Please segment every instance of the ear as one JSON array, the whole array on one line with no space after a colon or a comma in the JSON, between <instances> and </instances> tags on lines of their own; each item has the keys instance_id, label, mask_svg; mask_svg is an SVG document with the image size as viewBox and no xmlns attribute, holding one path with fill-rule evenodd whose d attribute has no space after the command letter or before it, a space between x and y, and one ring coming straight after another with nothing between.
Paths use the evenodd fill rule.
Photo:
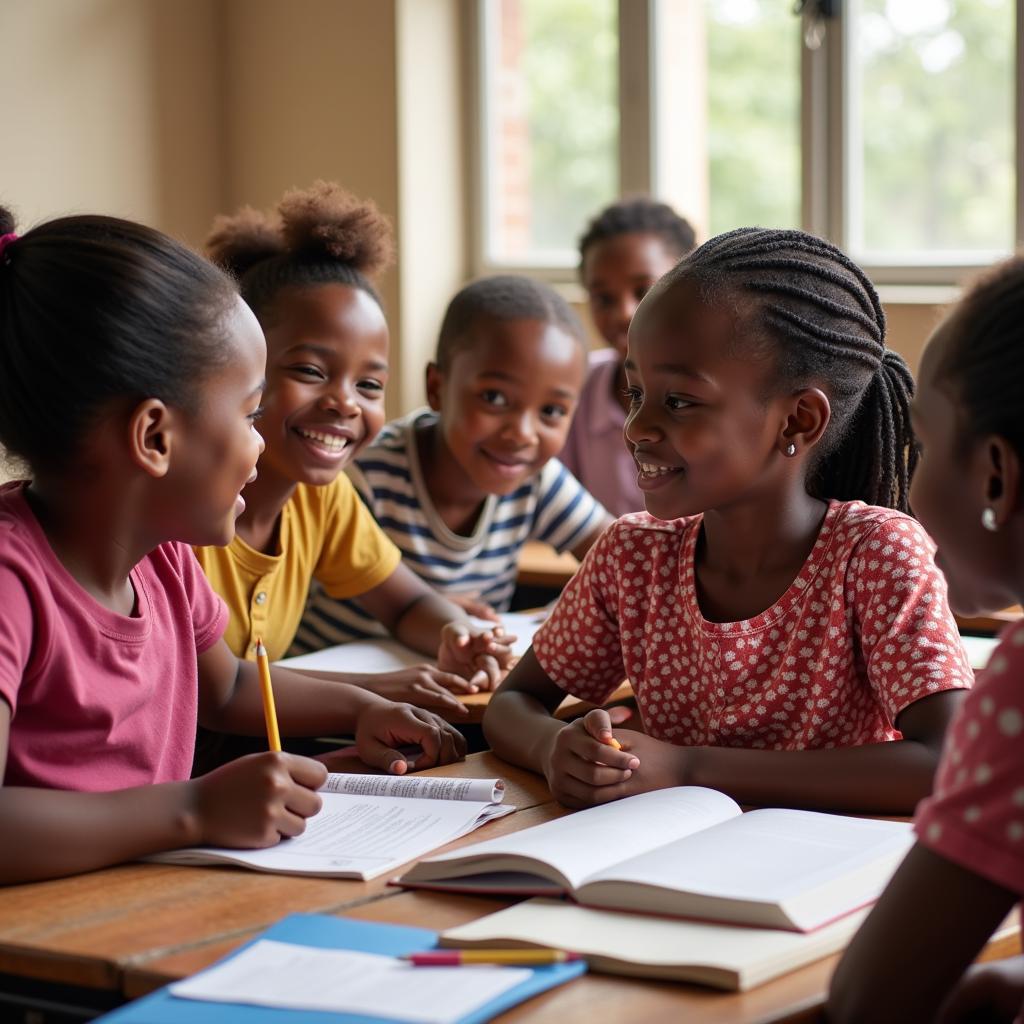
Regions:
<instances>
[{"instance_id":1,"label":"ear","mask_svg":"<svg viewBox=\"0 0 1024 1024\"><path fill-rule=\"evenodd\" d=\"M993 509L997 529L1008 523L1019 507L1021 468L1019 456L1013 446L1003 436L991 435L977 444L975 457L978 461L978 475L983 480L984 494L984 506Z\"/></svg>"},{"instance_id":2,"label":"ear","mask_svg":"<svg viewBox=\"0 0 1024 1024\"><path fill-rule=\"evenodd\" d=\"M150 398L142 402L131 412L129 422L129 449L131 458L138 467L154 478L164 477L169 469L174 417L170 409L160 399Z\"/></svg>"},{"instance_id":3,"label":"ear","mask_svg":"<svg viewBox=\"0 0 1024 1024\"><path fill-rule=\"evenodd\" d=\"M425 376L426 393L428 404L432 411L441 412L441 393L443 385L443 376L442 372L436 363L432 361L427 364Z\"/></svg>"},{"instance_id":4,"label":"ear","mask_svg":"<svg viewBox=\"0 0 1024 1024\"><path fill-rule=\"evenodd\" d=\"M831 409L828 398L820 388L804 388L790 396L788 402L788 412L785 423L778 436L778 447L784 454L791 445L795 447L795 454L805 453L820 440L830 421Z\"/></svg>"}]
</instances>

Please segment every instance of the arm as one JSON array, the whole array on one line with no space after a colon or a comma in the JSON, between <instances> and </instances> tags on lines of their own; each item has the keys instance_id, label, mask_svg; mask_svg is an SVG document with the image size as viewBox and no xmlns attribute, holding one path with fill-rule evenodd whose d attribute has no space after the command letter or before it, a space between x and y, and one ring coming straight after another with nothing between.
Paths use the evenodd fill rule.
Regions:
<instances>
[{"instance_id":1,"label":"arm","mask_svg":"<svg viewBox=\"0 0 1024 1024\"><path fill-rule=\"evenodd\" d=\"M597 540L600 535L616 520L606 513L601 519L598 525L583 538L576 543L571 549L572 553L577 559L582 560L591 547Z\"/></svg>"},{"instance_id":2,"label":"arm","mask_svg":"<svg viewBox=\"0 0 1024 1024\"><path fill-rule=\"evenodd\" d=\"M874 1024L933 1020L943 1001L1020 895L991 882L918 844L912 849L847 950L833 978L827 1006L827 1019L835 1024L870 1020Z\"/></svg>"},{"instance_id":3,"label":"arm","mask_svg":"<svg viewBox=\"0 0 1024 1024\"><path fill-rule=\"evenodd\" d=\"M400 564L388 578L358 599L360 606L407 646L437 659L440 669L461 675L475 685L491 689L498 684L512 659L508 639L492 631L475 628L464 611L429 586L404 564Z\"/></svg>"},{"instance_id":4,"label":"arm","mask_svg":"<svg viewBox=\"0 0 1024 1024\"><path fill-rule=\"evenodd\" d=\"M0 833L18 841L0 843L0 884L34 881L92 870L155 853L200 843L244 847L268 846L304 830L304 820L321 807L315 790L326 778L326 770L315 762L282 754L268 754L245 758L197 780L94 793L0 785ZM0 699L0 780L6 763L10 725L10 707Z\"/></svg>"}]
</instances>

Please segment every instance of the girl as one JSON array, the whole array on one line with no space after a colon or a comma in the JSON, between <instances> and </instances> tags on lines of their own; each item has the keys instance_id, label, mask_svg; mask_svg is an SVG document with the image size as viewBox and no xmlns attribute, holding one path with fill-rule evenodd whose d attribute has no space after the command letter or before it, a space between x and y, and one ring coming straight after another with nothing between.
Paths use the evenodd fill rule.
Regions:
<instances>
[{"instance_id":1,"label":"girl","mask_svg":"<svg viewBox=\"0 0 1024 1024\"><path fill-rule=\"evenodd\" d=\"M668 205L643 197L620 201L604 209L591 221L579 244L581 281L587 292L591 317L596 328L608 346L591 353L589 370L572 427L560 457L564 464L615 517L644 509L643 494L637 485L634 458L622 439L629 404L624 367L629 323L641 299L657 280L695 247L695 234L691 225Z\"/></svg>"},{"instance_id":2,"label":"girl","mask_svg":"<svg viewBox=\"0 0 1024 1024\"><path fill-rule=\"evenodd\" d=\"M1019 1021L1024 993L1024 960L975 968L957 981L1005 915L1024 893L1024 691L1024 623L1010 627L952 726L932 797L919 807L915 827L919 839L848 950L834 977L828 1015L835 1021L930 1021L937 1018L943 1021ZM967 615L1024 601L1024 414L1020 405L1024 376L1024 257L1018 255L980 279L936 331L923 356L913 418L924 455L912 487L913 508L938 543L937 558L949 582L951 603Z\"/></svg>"},{"instance_id":3,"label":"girl","mask_svg":"<svg viewBox=\"0 0 1024 1024\"><path fill-rule=\"evenodd\" d=\"M435 360L427 367L426 386L429 406L389 425L357 461L352 476L369 508L416 572L433 587L483 617L507 610L514 588L519 553L526 539L538 539L582 557L611 518L554 456L563 445L584 374L583 327L564 300L547 286L522 276L498 275L474 281L462 288L450 302L440 329ZM358 607L317 594L308 607L297 642L313 647L372 634L377 625Z\"/></svg>"},{"instance_id":4,"label":"girl","mask_svg":"<svg viewBox=\"0 0 1024 1024\"><path fill-rule=\"evenodd\" d=\"M545 774L557 798L574 807L599 803L643 790L686 783L720 788L745 803L907 813L929 791L947 723L972 679L927 537L905 510L913 447L907 414L913 382L902 359L884 348L884 316L866 275L833 246L800 232L744 228L710 240L651 289L632 320L626 370L631 406L625 430L649 513L623 517L599 539L527 653L489 705L483 728L496 753ZM549 715L568 692L599 704L626 675L632 680L646 733L611 731L627 712L599 710L566 727Z\"/></svg>"},{"instance_id":5,"label":"girl","mask_svg":"<svg viewBox=\"0 0 1024 1024\"><path fill-rule=\"evenodd\" d=\"M357 598L361 608L410 647L436 657L439 664L377 675L339 674L333 677L389 697L466 714L466 708L453 695L496 686L511 656L506 642L489 631L472 630L464 612L435 593L400 562L400 552L374 522L342 470L384 424L384 395L388 374L388 333L379 298L369 279L391 259L390 227L373 204L358 201L337 186L320 182L308 190L288 193L279 205L277 220L248 209L218 221L208 242L210 257L237 275L243 296L264 327L268 348L267 382L261 428L266 443L257 478L242 492L246 503L233 540L224 548L206 547L196 552L211 582L232 609L227 641L239 657L252 658L256 636L262 634L272 659L283 657L292 643L313 579L331 596Z\"/></svg>"},{"instance_id":6,"label":"girl","mask_svg":"<svg viewBox=\"0 0 1024 1024\"><path fill-rule=\"evenodd\" d=\"M230 542L262 444L254 426L263 385L266 347L257 322L226 276L159 232L110 217L78 216L54 220L17 237L11 215L0 208L0 445L29 464L32 479L0 487L0 836L0 883L55 877L196 843L258 848L299 833L320 804L316 790L326 779L323 764L288 755L259 753L189 782L197 719L209 727L258 735L264 729L256 665L238 661L221 639L227 611L209 588L188 546ZM362 691L282 671L275 671L281 724L296 734L354 730L361 758L398 774L407 767L398 745L422 744L425 762L442 763L462 756L462 738L433 714Z\"/></svg>"}]
</instances>

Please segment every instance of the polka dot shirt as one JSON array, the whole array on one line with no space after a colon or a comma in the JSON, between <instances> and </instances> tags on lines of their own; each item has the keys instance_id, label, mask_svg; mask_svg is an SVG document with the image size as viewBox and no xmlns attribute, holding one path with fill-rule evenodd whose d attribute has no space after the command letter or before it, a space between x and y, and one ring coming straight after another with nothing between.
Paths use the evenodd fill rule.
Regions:
<instances>
[{"instance_id":1,"label":"polka dot shirt","mask_svg":"<svg viewBox=\"0 0 1024 1024\"><path fill-rule=\"evenodd\" d=\"M945 581L933 562L934 546L917 521L892 510L831 501L814 548L795 580L776 603L750 620L722 623L705 621L697 602L693 557L702 522L699 516L664 523L644 513L622 517L600 537L532 644L546 675L567 692L595 703L604 701L625 676L632 682L645 729L651 736L681 745L709 745L784 750L842 747L899 738L894 722L902 709L931 693L970 686L974 680L947 603Z\"/></svg>"},{"instance_id":2,"label":"polka dot shirt","mask_svg":"<svg viewBox=\"0 0 1024 1024\"><path fill-rule=\"evenodd\" d=\"M935 852L973 872L1018 893L1024 894L1024 623L1010 627L949 729L933 795L919 806L915 827L921 842Z\"/></svg>"}]
</instances>

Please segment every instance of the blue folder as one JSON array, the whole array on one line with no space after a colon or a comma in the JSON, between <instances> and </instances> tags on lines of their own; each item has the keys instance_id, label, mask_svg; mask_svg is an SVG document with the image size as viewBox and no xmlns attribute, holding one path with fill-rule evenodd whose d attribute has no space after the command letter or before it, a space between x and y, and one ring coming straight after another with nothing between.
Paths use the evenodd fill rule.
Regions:
<instances>
[{"instance_id":1,"label":"blue folder","mask_svg":"<svg viewBox=\"0 0 1024 1024\"><path fill-rule=\"evenodd\" d=\"M285 1009L233 1003L216 1003L176 998L165 988L99 1018L105 1024L261 1024L404 1024L391 1018L302 1010ZM361 921L323 915L293 914L283 919L252 941L263 938L320 948L345 949L395 956L436 948L437 933L431 930ZM458 1024L479 1024L541 992L570 980L586 972L586 962L579 961L532 968L532 976L460 1020Z\"/></svg>"}]
</instances>

